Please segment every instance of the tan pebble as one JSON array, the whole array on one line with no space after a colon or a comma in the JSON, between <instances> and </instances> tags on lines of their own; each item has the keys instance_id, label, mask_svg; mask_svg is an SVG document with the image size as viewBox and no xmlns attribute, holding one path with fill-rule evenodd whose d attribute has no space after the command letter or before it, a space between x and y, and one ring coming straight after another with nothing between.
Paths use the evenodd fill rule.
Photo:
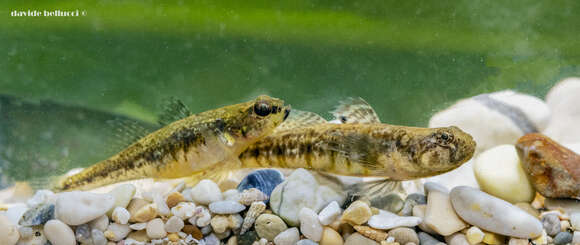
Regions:
<instances>
[{"instance_id":1,"label":"tan pebble","mask_svg":"<svg viewBox=\"0 0 580 245\"><path fill-rule=\"evenodd\" d=\"M177 205L178 203L187 201L186 200L185 198L181 193L177 192L173 192L169 194L166 199L166 203L169 208L171 208Z\"/></svg>"},{"instance_id":2,"label":"tan pebble","mask_svg":"<svg viewBox=\"0 0 580 245\"><path fill-rule=\"evenodd\" d=\"M528 239L523 239L513 238L514 237L510 238L509 243L508 241L508 245L528 245Z\"/></svg>"},{"instance_id":3,"label":"tan pebble","mask_svg":"<svg viewBox=\"0 0 580 245\"><path fill-rule=\"evenodd\" d=\"M342 223L341 224L341 219L339 216L337 219L328 225L328 226L337 231L340 231L340 226Z\"/></svg>"},{"instance_id":4,"label":"tan pebble","mask_svg":"<svg viewBox=\"0 0 580 245\"><path fill-rule=\"evenodd\" d=\"M531 204L527 203L523 202L525 203L517 203L514 205L525 211L529 214L537 218L539 218L540 213L539 212L538 210L533 207L532 206Z\"/></svg>"},{"instance_id":5,"label":"tan pebble","mask_svg":"<svg viewBox=\"0 0 580 245\"><path fill-rule=\"evenodd\" d=\"M150 241L150 239L147 235L146 230L141 230L137 231L130 232L127 238L132 239L137 241L146 243Z\"/></svg>"},{"instance_id":6,"label":"tan pebble","mask_svg":"<svg viewBox=\"0 0 580 245\"><path fill-rule=\"evenodd\" d=\"M446 236L450 235L459 231L463 229L468 226L457 214L454 210L449 197L449 194L437 191L431 191L427 197L427 204L423 221L428 226L439 234Z\"/></svg>"},{"instance_id":7,"label":"tan pebble","mask_svg":"<svg viewBox=\"0 0 580 245\"><path fill-rule=\"evenodd\" d=\"M217 215L212 218L210 223L212 227L213 230L217 233L221 233L225 232L228 228L230 223L228 217L223 215Z\"/></svg>"},{"instance_id":8,"label":"tan pebble","mask_svg":"<svg viewBox=\"0 0 580 245\"><path fill-rule=\"evenodd\" d=\"M163 238L168 235L164 228L164 223L162 219L158 218L152 220L147 223L146 231L148 236L153 239L159 239Z\"/></svg>"},{"instance_id":9,"label":"tan pebble","mask_svg":"<svg viewBox=\"0 0 580 245\"><path fill-rule=\"evenodd\" d=\"M506 237L501 235L485 231L484 232L483 243L493 245L501 244L505 244L505 239Z\"/></svg>"},{"instance_id":10,"label":"tan pebble","mask_svg":"<svg viewBox=\"0 0 580 245\"><path fill-rule=\"evenodd\" d=\"M239 202L247 206L252 204L254 202L262 202L268 199L268 196L257 188L251 188L243 191L240 195L240 197Z\"/></svg>"},{"instance_id":11,"label":"tan pebble","mask_svg":"<svg viewBox=\"0 0 580 245\"><path fill-rule=\"evenodd\" d=\"M381 241L381 245L399 245L401 244L397 242L393 242Z\"/></svg>"},{"instance_id":12,"label":"tan pebble","mask_svg":"<svg viewBox=\"0 0 580 245\"><path fill-rule=\"evenodd\" d=\"M531 206L536 209L538 210L544 207L545 197L544 197L538 193L536 193L536 196L534 200L532 201Z\"/></svg>"},{"instance_id":13,"label":"tan pebble","mask_svg":"<svg viewBox=\"0 0 580 245\"><path fill-rule=\"evenodd\" d=\"M170 233L167 237L170 241L175 242L179 241L180 239L179 235L176 233Z\"/></svg>"},{"instance_id":14,"label":"tan pebble","mask_svg":"<svg viewBox=\"0 0 580 245\"><path fill-rule=\"evenodd\" d=\"M353 233L353 234L347 237L344 244L347 245L378 245L379 243L362 235L359 233Z\"/></svg>"},{"instance_id":15,"label":"tan pebble","mask_svg":"<svg viewBox=\"0 0 580 245\"><path fill-rule=\"evenodd\" d=\"M424 205L415 205L413 208L412 213L413 211L413 216L422 218L423 220L423 222L418 225L419 228L424 231L431 234L439 234L436 232L427 225L424 221L424 217L426 210L426 204L422 204Z\"/></svg>"},{"instance_id":16,"label":"tan pebble","mask_svg":"<svg viewBox=\"0 0 580 245\"><path fill-rule=\"evenodd\" d=\"M157 210L155 204L149 204L144 206L140 209L136 211L134 215L131 215L132 219L136 222L140 223L147 222L153 219L158 216Z\"/></svg>"},{"instance_id":17,"label":"tan pebble","mask_svg":"<svg viewBox=\"0 0 580 245\"><path fill-rule=\"evenodd\" d=\"M187 234L192 235L192 237L198 240L202 239L203 237L203 235L201 231L197 226L193 225L185 225L182 230L183 232Z\"/></svg>"},{"instance_id":18,"label":"tan pebble","mask_svg":"<svg viewBox=\"0 0 580 245\"><path fill-rule=\"evenodd\" d=\"M417 234L413 229L406 227L398 227L389 231L388 234L389 237L393 237L396 241L402 244L405 244L411 242L418 244L419 243L419 239Z\"/></svg>"},{"instance_id":19,"label":"tan pebble","mask_svg":"<svg viewBox=\"0 0 580 245\"><path fill-rule=\"evenodd\" d=\"M150 203L141 198L133 198L129 203L126 209L128 210L131 215L131 217L129 220L131 223L136 222L134 218L137 212L138 211L145 206L149 204Z\"/></svg>"},{"instance_id":20,"label":"tan pebble","mask_svg":"<svg viewBox=\"0 0 580 245\"><path fill-rule=\"evenodd\" d=\"M349 224L345 223L343 223L339 225L339 229L336 230L340 233L341 233L342 236L346 238L348 236L356 232L353 227Z\"/></svg>"},{"instance_id":21,"label":"tan pebble","mask_svg":"<svg viewBox=\"0 0 580 245\"><path fill-rule=\"evenodd\" d=\"M275 215L269 214L262 214L257 218L254 226L257 233L260 238L264 238L272 242L276 236L287 229L287 226L283 220L279 217Z\"/></svg>"},{"instance_id":22,"label":"tan pebble","mask_svg":"<svg viewBox=\"0 0 580 245\"><path fill-rule=\"evenodd\" d=\"M342 221L350 223L354 225L359 225L363 224L369 220L372 215L372 212L368 204L362 201L355 201L344 211L342 216L341 219Z\"/></svg>"},{"instance_id":23,"label":"tan pebble","mask_svg":"<svg viewBox=\"0 0 580 245\"><path fill-rule=\"evenodd\" d=\"M238 244L237 239L237 237L235 236L233 236L229 238L226 245L236 245Z\"/></svg>"},{"instance_id":24,"label":"tan pebble","mask_svg":"<svg viewBox=\"0 0 580 245\"><path fill-rule=\"evenodd\" d=\"M240 214L230 214L228 217L229 224L229 228L233 229L231 230L236 230L240 229L243 223L244 219Z\"/></svg>"},{"instance_id":25,"label":"tan pebble","mask_svg":"<svg viewBox=\"0 0 580 245\"><path fill-rule=\"evenodd\" d=\"M380 242L387 239L388 235L386 232L382 231L366 226L354 226L353 228L359 233L366 237L367 237L374 240L378 242Z\"/></svg>"},{"instance_id":26,"label":"tan pebble","mask_svg":"<svg viewBox=\"0 0 580 245\"><path fill-rule=\"evenodd\" d=\"M322 236L321 240L319 244L322 245L341 245L344 243L341 235L336 231L326 226L323 230Z\"/></svg>"},{"instance_id":27,"label":"tan pebble","mask_svg":"<svg viewBox=\"0 0 580 245\"><path fill-rule=\"evenodd\" d=\"M567 220L562 220L561 222L560 220L561 227L561 231L565 231L569 229L571 226L570 222Z\"/></svg>"},{"instance_id":28,"label":"tan pebble","mask_svg":"<svg viewBox=\"0 0 580 245\"><path fill-rule=\"evenodd\" d=\"M247 213L246 212L246 217L244 218L243 223L241 227L240 234L243 234L252 227L257 217L265 210L266 206L264 202L258 201L260 202L256 202L252 203Z\"/></svg>"},{"instance_id":29,"label":"tan pebble","mask_svg":"<svg viewBox=\"0 0 580 245\"><path fill-rule=\"evenodd\" d=\"M482 242L484 238L485 234L482 230L475 226L473 226L468 229L467 228L465 233L467 239L470 244L476 244Z\"/></svg>"}]
</instances>

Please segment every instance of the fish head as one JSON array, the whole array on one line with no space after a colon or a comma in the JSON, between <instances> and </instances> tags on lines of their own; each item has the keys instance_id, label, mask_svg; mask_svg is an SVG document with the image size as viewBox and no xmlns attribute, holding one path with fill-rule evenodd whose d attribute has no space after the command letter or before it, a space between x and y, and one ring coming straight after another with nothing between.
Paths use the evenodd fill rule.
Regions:
<instances>
[{"instance_id":1,"label":"fish head","mask_svg":"<svg viewBox=\"0 0 580 245\"><path fill-rule=\"evenodd\" d=\"M467 161L473 156L475 150L476 144L471 135L454 126L449 126L451 127L436 128L420 140L419 152L417 161L419 166L424 172L424 176L436 175L450 171L460 166Z\"/></svg>"},{"instance_id":2,"label":"fish head","mask_svg":"<svg viewBox=\"0 0 580 245\"><path fill-rule=\"evenodd\" d=\"M265 95L262 95L251 101L234 106L234 109L229 113L226 114L231 115L225 120L228 127L226 128L227 134L232 136L234 141L240 145L247 146L270 134L271 132L287 118L291 110L289 105L285 105L284 101L279 99L270 97Z\"/></svg>"}]
</instances>

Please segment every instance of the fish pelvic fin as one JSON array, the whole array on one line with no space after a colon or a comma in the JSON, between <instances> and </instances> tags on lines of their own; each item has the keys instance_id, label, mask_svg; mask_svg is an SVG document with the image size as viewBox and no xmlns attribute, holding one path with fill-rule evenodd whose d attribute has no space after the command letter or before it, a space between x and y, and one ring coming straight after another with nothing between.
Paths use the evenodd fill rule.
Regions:
<instances>
[{"instance_id":1,"label":"fish pelvic fin","mask_svg":"<svg viewBox=\"0 0 580 245\"><path fill-rule=\"evenodd\" d=\"M359 97L355 98L350 97L346 99L339 102L339 104L331 113L335 118L337 120L344 124L345 123L380 123L380 120L374 109L363 99Z\"/></svg>"}]
</instances>

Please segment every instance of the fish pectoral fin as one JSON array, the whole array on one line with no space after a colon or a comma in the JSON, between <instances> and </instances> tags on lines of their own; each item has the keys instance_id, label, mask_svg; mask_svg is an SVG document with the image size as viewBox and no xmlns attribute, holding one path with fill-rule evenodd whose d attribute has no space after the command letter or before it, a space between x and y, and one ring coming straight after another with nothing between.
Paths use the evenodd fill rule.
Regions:
<instances>
[{"instance_id":1,"label":"fish pectoral fin","mask_svg":"<svg viewBox=\"0 0 580 245\"><path fill-rule=\"evenodd\" d=\"M306 127L319 124L327 123L327 121L319 115L315 113L311 112L292 109L288 118L277 127L275 129L273 133L293 129Z\"/></svg>"},{"instance_id":2,"label":"fish pectoral fin","mask_svg":"<svg viewBox=\"0 0 580 245\"><path fill-rule=\"evenodd\" d=\"M174 97L170 97L165 99L163 104L163 109L161 113L158 117L158 122L161 127L165 126L171 123L182 119L192 115L191 110L180 100Z\"/></svg>"},{"instance_id":3,"label":"fish pectoral fin","mask_svg":"<svg viewBox=\"0 0 580 245\"><path fill-rule=\"evenodd\" d=\"M385 179L378 179L380 180L369 181L365 181L347 186L346 189L348 194L348 198L347 202L353 202L357 200L366 200L368 201L377 200L380 198L385 197L389 195L393 195L406 196L405 190L404 190L400 181L397 181Z\"/></svg>"},{"instance_id":4,"label":"fish pectoral fin","mask_svg":"<svg viewBox=\"0 0 580 245\"><path fill-rule=\"evenodd\" d=\"M344 124L347 123L380 123L380 120L374 109L363 99L359 97L355 98L350 97L346 99L341 101L340 101L338 106L331 112L337 120Z\"/></svg>"}]
</instances>

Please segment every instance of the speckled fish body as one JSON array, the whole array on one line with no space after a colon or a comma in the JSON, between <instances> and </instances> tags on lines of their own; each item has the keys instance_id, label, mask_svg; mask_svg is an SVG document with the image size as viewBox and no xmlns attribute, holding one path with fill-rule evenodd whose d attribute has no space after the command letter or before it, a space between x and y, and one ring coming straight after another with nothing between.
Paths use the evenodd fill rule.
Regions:
<instances>
[{"instance_id":1,"label":"speckled fish body","mask_svg":"<svg viewBox=\"0 0 580 245\"><path fill-rule=\"evenodd\" d=\"M240 155L243 166L249 168L260 167L303 168L331 173L340 175L385 177L392 180L406 180L436 175L449 171L456 168L471 158L475 149L475 143L471 136L456 127L434 128L422 128L399 126L378 123L352 124L342 124L322 123L315 125L276 132L253 144Z\"/></svg>"},{"instance_id":2,"label":"speckled fish body","mask_svg":"<svg viewBox=\"0 0 580 245\"><path fill-rule=\"evenodd\" d=\"M63 179L53 188L57 191L63 191L77 189L87 189L127 180L143 178L175 178L188 176L217 167L230 161L238 161L237 156L253 143L272 132L288 115L290 109L282 100L260 95L257 99L244 103L224 107L196 114L174 122L142 138L114 156L85 169L79 173Z\"/></svg>"}]
</instances>

